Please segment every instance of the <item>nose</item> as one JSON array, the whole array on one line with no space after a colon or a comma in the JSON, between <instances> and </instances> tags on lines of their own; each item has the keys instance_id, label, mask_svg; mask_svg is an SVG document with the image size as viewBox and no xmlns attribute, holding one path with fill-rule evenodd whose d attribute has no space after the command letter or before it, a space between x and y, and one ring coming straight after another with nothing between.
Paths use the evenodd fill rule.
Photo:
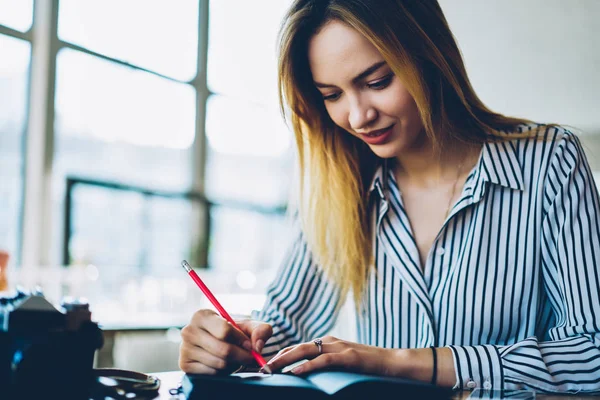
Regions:
<instances>
[{"instance_id":1,"label":"nose","mask_svg":"<svg viewBox=\"0 0 600 400\"><path fill-rule=\"evenodd\" d=\"M360 98L355 98L351 103L348 118L349 124L351 128L355 131L362 131L368 128L377 118L378 114L376 109L369 102L364 99Z\"/></svg>"}]
</instances>

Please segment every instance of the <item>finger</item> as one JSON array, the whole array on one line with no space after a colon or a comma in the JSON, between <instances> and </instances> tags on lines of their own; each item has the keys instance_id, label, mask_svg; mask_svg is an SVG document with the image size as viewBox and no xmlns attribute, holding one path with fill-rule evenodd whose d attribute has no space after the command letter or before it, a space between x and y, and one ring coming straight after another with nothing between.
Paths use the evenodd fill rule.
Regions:
<instances>
[{"instance_id":1,"label":"finger","mask_svg":"<svg viewBox=\"0 0 600 400\"><path fill-rule=\"evenodd\" d=\"M273 331L271 325L258 321L245 320L247 321L242 321L238 324L243 331L250 337L253 349L260 353L261 353L266 341L272 336Z\"/></svg>"},{"instance_id":2,"label":"finger","mask_svg":"<svg viewBox=\"0 0 600 400\"><path fill-rule=\"evenodd\" d=\"M236 343L243 347L246 346L250 351L251 345L249 339L242 334L224 319L214 311L210 309L201 309L194 313L189 324L183 329L182 334L183 335L185 330L190 330L186 333L191 335L199 329L203 329L210 332L215 336L220 338L223 340Z\"/></svg>"},{"instance_id":3,"label":"finger","mask_svg":"<svg viewBox=\"0 0 600 400\"><path fill-rule=\"evenodd\" d=\"M194 325L190 324L183 327L180 333L181 339L182 337L182 342L201 347L201 339L200 337L202 333L200 333L204 330Z\"/></svg>"},{"instance_id":4,"label":"finger","mask_svg":"<svg viewBox=\"0 0 600 400\"><path fill-rule=\"evenodd\" d=\"M181 333L184 339L183 343L203 349L215 357L225 360L228 362L242 364L251 364L254 360L250 352L234 344L226 342L214 337L213 335L203 329L195 329L191 335L189 330Z\"/></svg>"},{"instance_id":5,"label":"finger","mask_svg":"<svg viewBox=\"0 0 600 400\"><path fill-rule=\"evenodd\" d=\"M206 357L204 354L199 354L195 353L190 349L196 347L185 343L182 343L180 347L180 355L178 361L179 367L183 372L193 374L199 374L214 375L218 373L218 370L207 365L200 361Z\"/></svg>"},{"instance_id":6,"label":"finger","mask_svg":"<svg viewBox=\"0 0 600 400\"><path fill-rule=\"evenodd\" d=\"M189 325L191 325L200 328L204 328L205 322L213 318L219 318L218 314L214 311L210 309L200 309L193 314Z\"/></svg>"},{"instance_id":7,"label":"finger","mask_svg":"<svg viewBox=\"0 0 600 400\"><path fill-rule=\"evenodd\" d=\"M225 319L215 314L213 316L204 319L201 328L209 332L213 336L222 341L235 344L241 347L251 348L251 344L248 336L238 329Z\"/></svg>"},{"instance_id":8,"label":"finger","mask_svg":"<svg viewBox=\"0 0 600 400\"><path fill-rule=\"evenodd\" d=\"M288 351L282 354L277 356L273 359L268 362L269 366L272 370L279 370L288 365L294 363L303 359L311 359L317 357L319 354L317 346L312 342L304 343L295 346ZM323 348L326 346L323 344Z\"/></svg>"},{"instance_id":9,"label":"finger","mask_svg":"<svg viewBox=\"0 0 600 400\"><path fill-rule=\"evenodd\" d=\"M180 362L179 366L182 371L186 373L193 374L215 375L220 372L203 364L189 361L190 362Z\"/></svg>"},{"instance_id":10,"label":"finger","mask_svg":"<svg viewBox=\"0 0 600 400\"><path fill-rule=\"evenodd\" d=\"M345 370L350 371L358 369L358 356L356 351L352 349L348 349L338 353L324 353L315 358L304 363L291 370L292 373L296 375L309 373L314 371L339 367Z\"/></svg>"},{"instance_id":11,"label":"finger","mask_svg":"<svg viewBox=\"0 0 600 400\"><path fill-rule=\"evenodd\" d=\"M210 309L202 309L195 312L188 326L192 328L203 329L209 332L214 336L224 341L238 344L243 347L245 342L248 342L247 346L249 350L251 346L248 338L244 333L237 329L230 323L219 315L214 311Z\"/></svg>"},{"instance_id":12,"label":"finger","mask_svg":"<svg viewBox=\"0 0 600 400\"><path fill-rule=\"evenodd\" d=\"M182 343L180 350L180 360L185 364L192 364L197 363L202 364L215 370L224 370L228 368L228 364L227 360L222 359L215 356L202 348L185 343Z\"/></svg>"},{"instance_id":13,"label":"finger","mask_svg":"<svg viewBox=\"0 0 600 400\"><path fill-rule=\"evenodd\" d=\"M291 346L289 346L281 350L269 360L269 364L277 359L282 355L290 351L297 346L295 345Z\"/></svg>"},{"instance_id":14,"label":"finger","mask_svg":"<svg viewBox=\"0 0 600 400\"><path fill-rule=\"evenodd\" d=\"M215 356L226 360L230 362L245 364L253 363L254 359L249 350L242 348L235 344L224 341L213 336L209 332L203 331L201 338L201 347Z\"/></svg>"},{"instance_id":15,"label":"finger","mask_svg":"<svg viewBox=\"0 0 600 400\"><path fill-rule=\"evenodd\" d=\"M187 325L182 329L180 334L183 341L184 342L200 347L205 347L206 335L207 333L211 336L215 337L209 333L203 328L189 324L191 325ZM250 342L248 339L245 343L247 346L247 350L251 350Z\"/></svg>"}]
</instances>

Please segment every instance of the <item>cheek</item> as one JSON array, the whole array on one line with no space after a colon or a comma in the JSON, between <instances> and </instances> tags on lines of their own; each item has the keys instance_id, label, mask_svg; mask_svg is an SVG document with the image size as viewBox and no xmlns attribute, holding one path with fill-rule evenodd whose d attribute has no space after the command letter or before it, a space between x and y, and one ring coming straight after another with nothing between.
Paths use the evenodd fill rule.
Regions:
<instances>
[{"instance_id":1,"label":"cheek","mask_svg":"<svg viewBox=\"0 0 600 400\"><path fill-rule=\"evenodd\" d=\"M399 120L404 128L409 132L420 132L423 126L419 111L411 95L404 90L394 92L385 104L387 104L385 112L389 115L394 117Z\"/></svg>"},{"instance_id":2,"label":"cheek","mask_svg":"<svg viewBox=\"0 0 600 400\"><path fill-rule=\"evenodd\" d=\"M415 102L412 97L401 85L393 90L387 91L381 100L380 108L385 110L386 114L396 116L405 119L410 119L414 118L415 114L418 114Z\"/></svg>"},{"instance_id":3,"label":"cheek","mask_svg":"<svg viewBox=\"0 0 600 400\"><path fill-rule=\"evenodd\" d=\"M407 125L411 127L415 131L419 132L423 129L423 125L421 117L415 102L411 97L410 100L405 106L406 112L406 117Z\"/></svg>"},{"instance_id":4,"label":"cheek","mask_svg":"<svg viewBox=\"0 0 600 400\"><path fill-rule=\"evenodd\" d=\"M418 110L416 104L412 98L411 96L399 105L399 107L406 125L419 129L422 124L419 111Z\"/></svg>"},{"instance_id":5,"label":"cheek","mask_svg":"<svg viewBox=\"0 0 600 400\"><path fill-rule=\"evenodd\" d=\"M337 104L333 104L325 107L331 120L338 126L344 129L349 130L349 125L348 120L345 111Z\"/></svg>"}]
</instances>

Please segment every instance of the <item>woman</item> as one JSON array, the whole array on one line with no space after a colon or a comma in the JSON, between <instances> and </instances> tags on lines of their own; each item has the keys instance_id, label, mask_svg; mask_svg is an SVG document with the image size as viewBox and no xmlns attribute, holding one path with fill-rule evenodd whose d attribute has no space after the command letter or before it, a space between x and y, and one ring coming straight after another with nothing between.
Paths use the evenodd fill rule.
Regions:
<instances>
[{"instance_id":1,"label":"woman","mask_svg":"<svg viewBox=\"0 0 600 400\"><path fill-rule=\"evenodd\" d=\"M302 174L298 237L270 288L264 308L250 321L240 321L243 335L210 310L199 310L183 331L179 365L184 372L209 374L230 372L253 361L248 349L255 348L269 359L270 369L277 370L303 359L310 360L292 371L299 374L323 368L343 368L369 373L406 377L455 388L511 389L525 387L548 392L600 392L600 250L599 195L578 138L560 126L539 124L494 113L485 107L471 88L458 48L436 1L380 0L297 0L291 7L282 30L279 67L281 99L296 136ZM324 336L335 321L341 303L350 292L356 304L359 344Z\"/></svg>"}]
</instances>

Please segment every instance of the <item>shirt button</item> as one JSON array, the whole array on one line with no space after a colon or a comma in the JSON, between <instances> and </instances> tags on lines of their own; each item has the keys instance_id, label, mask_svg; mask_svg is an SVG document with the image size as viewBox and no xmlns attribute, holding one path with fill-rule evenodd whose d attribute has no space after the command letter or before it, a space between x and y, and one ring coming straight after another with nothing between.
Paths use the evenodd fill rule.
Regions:
<instances>
[{"instance_id":1,"label":"shirt button","mask_svg":"<svg viewBox=\"0 0 600 400\"><path fill-rule=\"evenodd\" d=\"M471 389L475 389L477 387L477 383L475 381L471 380L469 380L466 385L467 387L467 388Z\"/></svg>"},{"instance_id":2,"label":"shirt button","mask_svg":"<svg viewBox=\"0 0 600 400\"><path fill-rule=\"evenodd\" d=\"M441 256L445 254L445 249L442 247L441 247L437 249L437 255Z\"/></svg>"},{"instance_id":3,"label":"shirt button","mask_svg":"<svg viewBox=\"0 0 600 400\"><path fill-rule=\"evenodd\" d=\"M490 381L488 380L486 380L483 385L483 388L486 390L490 390L492 387L492 385Z\"/></svg>"}]
</instances>

